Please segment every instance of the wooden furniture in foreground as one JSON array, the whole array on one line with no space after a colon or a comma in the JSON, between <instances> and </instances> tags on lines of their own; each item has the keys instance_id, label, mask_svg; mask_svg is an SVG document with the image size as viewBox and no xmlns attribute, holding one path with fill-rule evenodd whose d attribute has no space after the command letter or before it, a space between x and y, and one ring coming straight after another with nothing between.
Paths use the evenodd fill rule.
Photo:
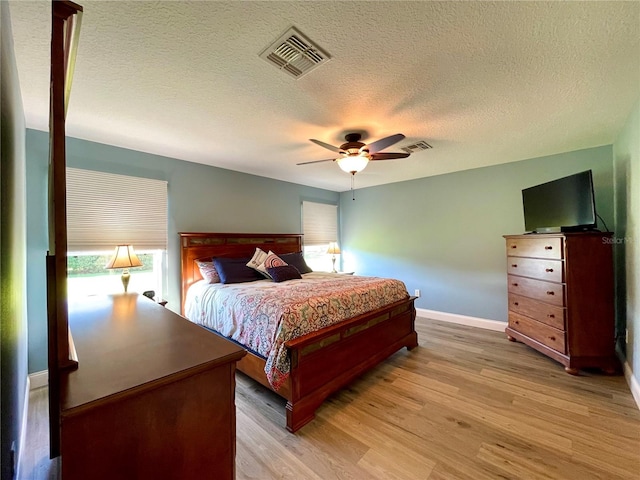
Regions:
<instances>
[{"instance_id":1,"label":"wooden furniture in foreground","mask_svg":"<svg viewBox=\"0 0 640 480\"><path fill-rule=\"evenodd\" d=\"M414 296L406 299L287 342L286 346L291 359L291 372L287 381L276 393L286 399L287 430L295 432L315 417L315 411L330 394L338 390L403 347L411 349L418 345L414 324L415 318ZM209 260L213 257L250 257L257 247L266 251L271 250L278 254L302 252L302 236L298 234L243 234L221 233L181 233L182 308L183 314L186 292L190 285L202 278L194 260ZM272 388L268 382L264 371L265 359L250 352L238 364L238 369L267 387Z\"/></svg>"},{"instance_id":2,"label":"wooden furniture in foreground","mask_svg":"<svg viewBox=\"0 0 640 480\"><path fill-rule=\"evenodd\" d=\"M65 131L66 115L74 69L83 7L70 1L53 1L52 5L50 83L49 133L50 137L48 199L48 218L49 246L46 259L47 283L47 322L50 454L51 458L59 456L60 434L59 370L78 366L68 326L67 289L67 234L66 211L66 135Z\"/></svg>"},{"instance_id":3,"label":"wooden furniture in foreground","mask_svg":"<svg viewBox=\"0 0 640 480\"><path fill-rule=\"evenodd\" d=\"M613 269L611 233L597 232L519 235L506 236L508 283L509 317L506 333L510 341L519 340L564 365L567 372L576 375L581 368L597 367L612 374L618 367L615 351Z\"/></svg>"},{"instance_id":4,"label":"wooden furniture in foreground","mask_svg":"<svg viewBox=\"0 0 640 480\"><path fill-rule=\"evenodd\" d=\"M233 343L206 331L142 295L120 294L101 297L90 297L84 302L70 305L70 325L81 364L77 370L61 372L61 458L62 480L133 478L233 479L235 475L235 364L246 352Z\"/></svg>"}]
</instances>

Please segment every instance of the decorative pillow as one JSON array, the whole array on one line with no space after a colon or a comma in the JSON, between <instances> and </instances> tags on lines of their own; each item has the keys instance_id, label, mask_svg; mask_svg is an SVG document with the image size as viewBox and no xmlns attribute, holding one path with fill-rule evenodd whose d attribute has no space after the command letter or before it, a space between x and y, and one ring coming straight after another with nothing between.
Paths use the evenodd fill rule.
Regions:
<instances>
[{"instance_id":1,"label":"decorative pillow","mask_svg":"<svg viewBox=\"0 0 640 480\"><path fill-rule=\"evenodd\" d=\"M298 279L302 278L300 273L295 266L291 265L282 265L284 266L267 267L267 270L273 281L278 283L289 280Z\"/></svg>"},{"instance_id":2,"label":"decorative pillow","mask_svg":"<svg viewBox=\"0 0 640 480\"><path fill-rule=\"evenodd\" d=\"M268 253L268 255L264 261L264 264L266 268L282 266L287 266L288 264L280 257L270 250Z\"/></svg>"},{"instance_id":3,"label":"decorative pillow","mask_svg":"<svg viewBox=\"0 0 640 480\"><path fill-rule=\"evenodd\" d=\"M220 283L220 277L212 261L208 261L196 260L196 263L204 280L205 280L210 284L216 283Z\"/></svg>"},{"instance_id":4,"label":"decorative pillow","mask_svg":"<svg viewBox=\"0 0 640 480\"><path fill-rule=\"evenodd\" d=\"M260 270L260 266L263 264L265 259L267 258L268 254L258 247L257 247L253 256L246 265L247 266L259 272L263 276L267 278L272 278L264 271Z\"/></svg>"},{"instance_id":5,"label":"decorative pillow","mask_svg":"<svg viewBox=\"0 0 640 480\"><path fill-rule=\"evenodd\" d=\"M312 272L312 269L307 265L302 253L302 252L282 254L278 256L289 265L295 266L299 273L303 274Z\"/></svg>"},{"instance_id":6,"label":"decorative pillow","mask_svg":"<svg viewBox=\"0 0 640 480\"><path fill-rule=\"evenodd\" d=\"M221 283L226 284L250 282L263 279L263 277L255 270L246 266L249 258L237 258L217 257L213 259L213 263L219 275Z\"/></svg>"},{"instance_id":7,"label":"decorative pillow","mask_svg":"<svg viewBox=\"0 0 640 480\"><path fill-rule=\"evenodd\" d=\"M288 265L283 260L270 250L267 255L267 256L261 264L257 268L258 271L264 274L267 278L271 278L270 273L269 275L268 269L269 267L284 266Z\"/></svg>"}]
</instances>

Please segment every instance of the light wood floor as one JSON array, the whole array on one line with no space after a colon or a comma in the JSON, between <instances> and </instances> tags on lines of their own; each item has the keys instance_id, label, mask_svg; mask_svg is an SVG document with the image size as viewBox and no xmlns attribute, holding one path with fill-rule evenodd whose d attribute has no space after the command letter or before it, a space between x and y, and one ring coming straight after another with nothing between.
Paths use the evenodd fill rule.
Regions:
<instances>
[{"instance_id":1,"label":"light wood floor","mask_svg":"<svg viewBox=\"0 0 640 480\"><path fill-rule=\"evenodd\" d=\"M284 401L239 373L237 385L237 479L377 479L482 480L505 479L562 479L573 480L604 479L640 479L640 414L623 376L606 376L596 372L583 372L578 378L566 374L561 366L522 344L508 342L502 333L420 319L416 323L421 346L410 352L404 350L326 401L318 411L316 419L293 436L285 430ZM57 478L57 464L47 460L46 388L31 392L26 451L21 468L21 478L35 480Z\"/></svg>"}]
</instances>

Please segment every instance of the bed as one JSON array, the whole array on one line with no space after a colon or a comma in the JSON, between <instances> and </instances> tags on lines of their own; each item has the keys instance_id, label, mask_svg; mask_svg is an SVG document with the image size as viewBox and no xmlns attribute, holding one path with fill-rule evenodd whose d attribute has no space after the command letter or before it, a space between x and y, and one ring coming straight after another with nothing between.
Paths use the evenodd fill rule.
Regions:
<instances>
[{"instance_id":1,"label":"bed","mask_svg":"<svg viewBox=\"0 0 640 480\"><path fill-rule=\"evenodd\" d=\"M414 327L415 317L414 297L407 296L406 289L403 297L368 311L353 310L357 314L310 332L284 340L281 348L286 356L287 375L267 374L274 359L257 348L247 347L248 353L238 364L239 370L287 400L286 411L286 428L291 432L295 432L314 418L316 410L327 397L405 346L410 350L419 345ZM193 292L204 287L197 261L209 261L214 257L226 257L230 258L251 257L257 248L283 255L302 251L302 234L181 233L181 274L182 314L194 322L216 331L206 320L193 313L193 307L184 306L192 286L191 297L206 295ZM326 283L326 274L307 274L303 279L285 283L298 283L298 289L304 289L303 285L316 276ZM358 285L361 279L345 279L333 273L335 281L341 281L345 287L350 284ZM264 290L277 288L269 281L260 281L255 284ZM190 319L186 313L191 308L191 317L199 317ZM240 290L234 286L231 291Z\"/></svg>"}]
</instances>

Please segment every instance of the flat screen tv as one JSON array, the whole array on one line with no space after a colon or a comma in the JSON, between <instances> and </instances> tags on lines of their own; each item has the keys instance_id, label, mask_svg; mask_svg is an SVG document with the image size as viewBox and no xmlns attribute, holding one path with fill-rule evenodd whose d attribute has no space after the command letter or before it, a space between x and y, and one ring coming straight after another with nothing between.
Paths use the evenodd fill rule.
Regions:
<instances>
[{"instance_id":1,"label":"flat screen tv","mask_svg":"<svg viewBox=\"0 0 640 480\"><path fill-rule=\"evenodd\" d=\"M589 170L522 190L525 227L526 232L539 233L592 230L596 229L596 213L592 174L591 170Z\"/></svg>"}]
</instances>

